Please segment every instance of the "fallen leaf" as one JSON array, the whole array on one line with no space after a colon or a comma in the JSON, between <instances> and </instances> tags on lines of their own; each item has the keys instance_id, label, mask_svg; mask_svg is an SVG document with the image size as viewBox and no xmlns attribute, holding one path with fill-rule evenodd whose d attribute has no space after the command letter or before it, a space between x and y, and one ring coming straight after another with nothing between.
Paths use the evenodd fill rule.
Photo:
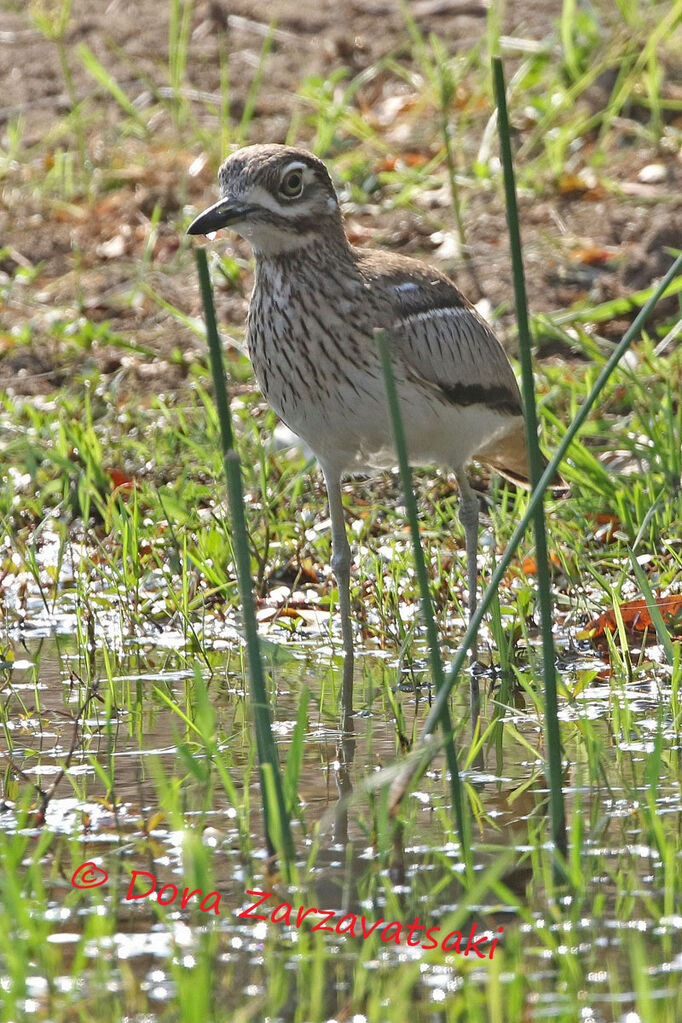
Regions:
<instances>
[{"instance_id":1,"label":"fallen leaf","mask_svg":"<svg viewBox=\"0 0 682 1023\"><path fill-rule=\"evenodd\" d=\"M111 469L106 471L112 482L115 489L130 490L135 486L135 480L122 471L115 469Z\"/></svg>"},{"instance_id":2,"label":"fallen leaf","mask_svg":"<svg viewBox=\"0 0 682 1023\"><path fill-rule=\"evenodd\" d=\"M376 168L378 172L394 171L402 165L406 167L419 167L423 166L428 162L430 158L427 154L416 152L403 152L398 154L392 154L384 156L379 162Z\"/></svg>"},{"instance_id":3,"label":"fallen leaf","mask_svg":"<svg viewBox=\"0 0 682 1023\"><path fill-rule=\"evenodd\" d=\"M608 513L599 513L592 516L595 523L594 538L601 542L608 543L613 542L617 539L614 534L624 526L618 516Z\"/></svg>"},{"instance_id":4,"label":"fallen leaf","mask_svg":"<svg viewBox=\"0 0 682 1023\"><path fill-rule=\"evenodd\" d=\"M522 560L522 571L526 576L533 575L537 575L538 567L536 557L529 555ZM554 553L550 552L549 557L550 565L555 568L562 569L562 564L558 556Z\"/></svg>"},{"instance_id":5,"label":"fallen leaf","mask_svg":"<svg viewBox=\"0 0 682 1023\"><path fill-rule=\"evenodd\" d=\"M300 560L299 562L300 580L316 585L319 581L318 573L316 565L312 558L308 557Z\"/></svg>"},{"instance_id":6,"label":"fallen leaf","mask_svg":"<svg viewBox=\"0 0 682 1023\"><path fill-rule=\"evenodd\" d=\"M589 201L594 201L604 197L605 192L603 187L598 181L595 175L585 172L579 174L562 174L556 184L561 195L568 197L579 197Z\"/></svg>"},{"instance_id":7,"label":"fallen leaf","mask_svg":"<svg viewBox=\"0 0 682 1023\"><path fill-rule=\"evenodd\" d=\"M570 255L572 261L591 266L603 264L607 262L613 258L614 253L597 246L588 246L573 250Z\"/></svg>"},{"instance_id":8,"label":"fallen leaf","mask_svg":"<svg viewBox=\"0 0 682 1023\"><path fill-rule=\"evenodd\" d=\"M639 599L620 604L620 612L626 629L629 633L636 634L653 628L653 623L645 600ZM672 595L655 599L664 622L670 627L674 636L682 627L682 595ZM612 609L604 613L587 625L584 631L578 635L577 639L597 639L605 635L607 631L613 632L617 629L616 612Z\"/></svg>"}]
</instances>

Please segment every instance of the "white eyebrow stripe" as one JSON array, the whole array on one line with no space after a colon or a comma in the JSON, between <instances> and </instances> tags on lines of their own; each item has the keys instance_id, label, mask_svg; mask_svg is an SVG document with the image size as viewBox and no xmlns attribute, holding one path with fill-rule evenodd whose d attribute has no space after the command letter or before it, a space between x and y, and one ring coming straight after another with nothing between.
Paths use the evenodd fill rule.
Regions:
<instances>
[{"instance_id":1,"label":"white eyebrow stripe","mask_svg":"<svg viewBox=\"0 0 682 1023\"><path fill-rule=\"evenodd\" d=\"M307 164L303 162L299 161L293 161L284 168L282 173L282 177L286 176L289 173L294 170L302 170L309 169Z\"/></svg>"}]
</instances>

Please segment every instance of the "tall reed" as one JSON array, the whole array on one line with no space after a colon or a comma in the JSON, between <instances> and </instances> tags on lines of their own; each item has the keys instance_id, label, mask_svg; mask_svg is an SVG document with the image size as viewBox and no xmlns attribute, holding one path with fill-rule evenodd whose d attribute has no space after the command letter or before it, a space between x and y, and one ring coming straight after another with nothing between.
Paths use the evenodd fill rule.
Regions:
<instances>
[{"instance_id":1,"label":"tall reed","mask_svg":"<svg viewBox=\"0 0 682 1023\"><path fill-rule=\"evenodd\" d=\"M276 745L272 733L270 713L260 649L253 596L251 565L245 519L240 459L235 444L224 372L222 350L218 332L206 255L204 249L197 249L195 253L200 282L216 405L220 427L222 451L232 525L232 535L248 658L248 668L259 765L260 782L264 814L266 841L271 855L279 853L287 864L294 858L294 847L286 805Z\"/></svg>"},{"instance_id":2,"label":"tall reed","mask_svg":"<svg viewBox=\"0 0 682 1023\"><path fill-rule=\"evenodd\" d=\"M492 63L493 76L498 112L498 128L505 186L506 212L510 243L518 330L527 443L532 487L536 489L542 476L543 460L538 441L538 427L534 387L531 344L520 231L503 67L500 57L494 57ZM542 491L533 515L537 570L537 594L541 620L545 706L545 737L552 837L558 850L565 859L567 848L565 812L561 771L561 743L558 716L552 598Z\"/></svg>"},{"instance_id":3,"label":"tall reed","mask_svg":"<svg viewBox=\"0 0 682 1023\"><path fill-rule=\"evenodd\" d=\"M418 514L409 463L407 446L389 348L389 336L386 330L377 329L374 333L379 348L394 436L398 461L413 549L416 574L419 586L422 615L425 626L433 679L437 693L444 687L445 680L425 561L419 533ZM451 720L448 705L444 702L440 716L441 725L446 738L445 749L456 821L465 865L471 870L469 823L459 771L457 752L454 743Z\"/></svg>"}]
</instances>

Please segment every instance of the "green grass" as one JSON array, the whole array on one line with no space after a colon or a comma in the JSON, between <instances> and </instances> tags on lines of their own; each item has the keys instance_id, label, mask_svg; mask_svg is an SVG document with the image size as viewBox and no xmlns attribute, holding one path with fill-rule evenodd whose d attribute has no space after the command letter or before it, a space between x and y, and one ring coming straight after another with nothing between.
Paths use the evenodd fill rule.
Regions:
<instances>
[{"instance_id":1,"label":"green grass","mask_svg":"<svg viewBox=\"0 0 682 1023\"><path fill-rule=\"evenodd\" d=\"M546 523L554 614L563 791L568 811L567 888L554 896L538 612L531 536L523 538L481 632L480 655L487 662L479 735L470 737L465 696L455 691L450 706L472 834L473 885L466 877L443 756L437 757L393 818L382 774L414 750L432 702L428 648L418 614L420 597L397 476L351 483L344 494L356 555L353 595L359 646L355 745L337 747L340 662L324 490L315 468L300 452L275 450L269 439L277 422L254 388L248 361L233 347L226 351L265 678L296 854L296 885L264 869L263 817L231 519L224 496L222 457L190 247L182 235L192 211L215 192L214 173L227 147L261 138L261 101L282 40L273 29L258 40L246 79L223 56L211 95L190 83L194 5L179 0L168 7L170 43L152 78L129 61L125 82L112 73L114 50L94 50L69 30L67 4L55 4L30 24L51 41L72 108L36 137L20 113L2 129L0 179L17 226L38 215L53 228L55 250L31 257L30 234L2 239L0 368L25 357L39 394L0 394L0 596L4 613L0 645L0 1019L319 1020L350 1018L514 1023L533 1018L622 1020L626 1012L671 1023L682 1017L679 986L681 631L656 619L646 634L629 632L621 603L682 593L680 280L607 383L562 466L571 497L546 499ZM639 163L678 158L680 3L579 6L567 0L551 33L540 39L508 38L493 4L477 48L466 55L407 23L401 44L359 72L339 60L322 79L301 71L288 137L309 144L328 161L356 228L376 230L376 243L436 257L423 230L452 232L471 252L462 276L486 277L475 240L479 215L503 208L488 52L499 48L505 60L522 232L528 251L567 267L580 240L531 219L535 204L591 202L562 197L589 181L605 203L637 204L621 190ZM584 405L618 338L656 286L576 291L574 303L530 305L542 447L553 453ZM492 961L341 935L239 918L248 888L273 891L275 903L364 912L368 920L422 921L452 930L505 929ZM418 472L413 478L442 660L451 664L465 633L465 555L453 485L441 473ZM247 250L217 246L211 267L223 337L238 341L250 276ZM492 479L479 561L489 579L529 502ZM131 870L151 871L163 882L221 893L220 915L126 897ZM71 886L75 868L91 859L107 869L110 881L87 892ZM618 628L601 643L578 639L587 622L613 610ZM97 254L126 224L133 228L118 259ZM514 342L508 289L498 326ZM167 374L146 379L139 370L164 362ZM670 187L645 201L673 206ZM473 767L482 749L488 776ZM133 104L143 84L149 105Z\"/></svg>"}]
</instances>

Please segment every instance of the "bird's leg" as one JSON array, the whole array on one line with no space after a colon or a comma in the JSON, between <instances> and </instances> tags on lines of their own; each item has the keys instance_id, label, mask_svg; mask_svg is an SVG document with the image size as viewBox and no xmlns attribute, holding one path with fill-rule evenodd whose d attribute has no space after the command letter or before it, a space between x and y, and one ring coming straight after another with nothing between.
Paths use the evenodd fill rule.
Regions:
<instances>
[{"instance_id":1,"label":"bird's leg","mask_svg":"<svg viewBox=\"0 0 682 1023\"><path fill-rule=\"evenodd\" d=\"M456 476L460 492L459 511L459 518L465 533L465 543L467 564L468 604L469 622L474 615L477 605L477 583L478 579L477 558L479 511L479 500L464 471L457 471ZM476 637L471 646L472 659L476 660L477 648Z\"/></svg>"},{"instance_id":2,"label":"bird's leg","mask_svg":"<svg viewBox=\"0 0 682 1023\"><path fill-rule=\"evenodd\" d=\"M344 656L342 692L342 710L341 725L342 731L352 730L353 679L354 657L350 602L350 576L351 552L347 537L343 509L340 475L322 466L327 489L332 531L332 557L331 564L338 586Z\"/></svg>"},{"instance_id":3,"label":"bird's leg","mask_svg":"<svg viewBox=\"0 0 682 1023\"><path fill-rule=\"evenodd\" d=\"M457 470L456 475L460 492L459 517L465 533L465 542L467 565L468 589L468 606L469 620L470 622L477 608L477 584L478 578L477 561L478 539L479 505L478 497L470 485L465 470ZM472 726L475 727L480 707L480 697L478 680L472 670L470 677L470 689ZM470 664L473 669L477 661L477 637L474 637L470 649Z\"/></svg>"}]
</instances>

